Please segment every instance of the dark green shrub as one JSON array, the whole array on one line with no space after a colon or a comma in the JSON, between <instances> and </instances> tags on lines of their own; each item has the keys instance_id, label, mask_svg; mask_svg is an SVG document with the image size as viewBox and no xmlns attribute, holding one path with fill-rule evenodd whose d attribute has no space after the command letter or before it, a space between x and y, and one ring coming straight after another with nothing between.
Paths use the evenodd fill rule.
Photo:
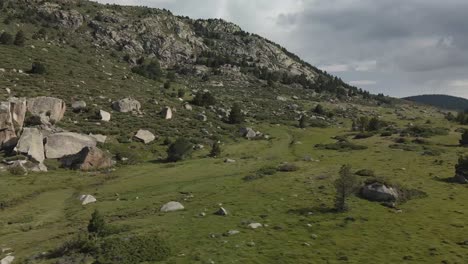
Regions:
<instances>
[{"instance_id":1,"label":"dark green shrub","mask_svg":"<svg viewBox=\"0 0 468 264\"><path fill-rule=\"evenodd\" d=\"M140 65L132 68L132 72L133 72L149 79L156 80L157 80L162 76L162 72L160 66L159 61L155 60L150 61L152 62L146 63L144 62Z\"/></svg>"},{"instance_id":2,"label":"dark green shrub","mask_svg":"<svg viewBox=\"0 0 468 264\"><path fill-rule=\"evenodd\" d=\"M170 89L171 87L171 83L172 82L168 81L164 83L164 88L166 89Z\"/></svg>"},{"instance_id":3,"label":"dark green shrub","mask_svg":"<svg viewBox=\"0 0 468 264\"><path fill-rule=\"evenodd\" d=\"M362 132L364 133L360 133L356 135L355 135L354 139L364 139L369 138L375 135L372 133L366 132Z\"/></svg>"},{"instance_id":4,"label":"dark green shrub","mask_svg":"<svg viewBox=\"0 0 468 264\"><path fill-rule=\"evenodd\" d=\"M177 94L179 98L183 98L185 95L185 90L183 89L179 89Z\"/></svg>"},{"instance_id":5,"label":"dark green shrub","mask_svg":"<svg viewBox=\"0 0 468 264\"><path fill-rule=\"evenodd\" d=\"M93 235L96 236L104 236L107 232L106 228L106 224L104 218L99 212L98 210L95 210L92 215L87 227L88 233Z\"/></svg>"},{"instance_id":6,"label":"dark green shrub","mask_svg":"<svg viewBox=\"0 0 468 264\"><path fill-rule=\"evenodd\" d=\"M194 105L207 107L216 104L216 100L214 96L209 92L203 92L199 91L195 96L192 101L192 102Z\"/></svg>"},{"instance_id":7,"label":"dark green shrub","mask_svg":"<svg viewBox=\"0 0 468 264\"><path fill-rule=\"evenodd\" d=\"M14 40L12 35L6 32L3 32L0 36L0 44L6 45L10 45L14 43L13 42Z\"/></svg>"},{"instance_id":8,"label":"dark green shrub","mask_svg":"<svg viewBox=\"0 0 468 264\"><path fill-rule=\"evenodd\" d=\"M328 122L327 122L324 120L317 119L313 119L309 121L308 124L309 127L322 128L327 128L329 126Z\"/></svg>"},{"instance_id":9,"label":"dark green shrub","mask_svg":"<svg viewBox=\"0 0 468 264\"><path fill-rule=\"evenodd\" d=\"M170 248L165 242L156 236L148 235L143 236L136 236L128 238L109 238L104 241L100 247L99 253L97 254L97 258L96 264L113 264L117 263L122 264L133 264L145 262L157 262L165 260L170 254Z\"/></svg>"},{"instance_id":10,"label":"dark green shrub","mask_svg":"<svg viewBox=\"0 0 468 264\"><path fill-rule=\"evenodd\" d=\"M375 176L375 174L373 170L367 169L364 169L357 171L355 174L359 176L368 177Z\"/></svg>"},{"instance_id":11,"label":"dark green shrub","mask_svg":"<svg viewBox=\"0 0 468 264\"><path fill-rule=\"evenodd\" d=\"M393 135L393 133L389 131L384 131L386 132L382 132L380 136L383 137L389 137Z\"/></svg>"},{"instance_id":12,"label":"dark green shrub","mask_svg":"<svg viewBox=\"0 0 468 264\"><path fill-rule=\"evenodd\" d=\"M240 104L236 103L233 106L229 115L229 120L228 120L230 124L239 124L243 122L244 120L244 116L242 112Z\"/></svg>"},{"instance_id":13,"label":"dark green shrub","mask_svg":"<svg viewBox=\"0 0 468 264\"><path fill-rule=\"evenodd\" d=\"M313 110L313 112L319 115L325 115L326 113L326 111L322 105L318 104Z\"/></svg>"},{"instance_id":14,"label":"dark green shrub","mask_svg":"<svg viewBox=\"0 0 468 264\"><path fill-rule=\"evenodd\" d=\"M28 73L33 74L45 74L47 71L45 65L40 62L33 62L31 68L28 72Z\"/></svg>"},{"instance_id":15,"label":"dark green shrub","mask_svg":"<svg viewBox=\"0 0 468 264\"><path fill-rule=\"evenodd\" d=\"M339 142L328 144L319 144L315 145L316 148L323 149L340 151L342 152L356 150L364 150L368 148L367 146L358 145L347 141L339 141Z\"/></svg>"},{"instance_id":16,"label":"dark green shrub","mask_svg":"<svg viewBox=\"0 0 468 264\"><path fill-rule=\"evenodd\" d=\"M468 146L468 131L464 131L462 135L461 134L461 138L459 142L461 147L462 146L464 147Z\"/></svg>"},{"instance_id":17,"label":"dark green shrub","mask_svg":"<svg viewBox=\"0 0 468 264\"><path fill-rule=\"evenodd\" d=\"M184 138L180 138L170 145L167 151L167 156L168 154L167 160L170 162L175 162L183 160L189 156L192 152L193 150L193 146L191 142Z\"/></svg>"},{"instance_id":18,"label":"dark green shrub","mask_svg":"<svg viewBox=\"0 0 468 264\"><path fill-rule=\"evenodd\" d=\"M425 137L425 138L434 136L443 135L448 135L449 131L449 129L441 127L420 126L412 126L414 127L407 128L404 132L414 137Z\"/></svg>"},{"instance_id":19,"label":"dark green shrub","mask_svg":"<svg viewBox=\"0 0 468 264\"><path fill-rule=\"evenodd\" d=\"M299 128L306 128L307 126L307 120L305 116L306 115L302 115L299 120L299 125L298 123Z\"/></svg>"},{"instance_id":20,"label":"dark green shrub","mask_svg":"<svg viewBox=\"0 0 468 264\"><path fill-rule=\"evenodd\" d=\"M281 165L280 165L277 170L281 172L293 172L299 170L299 167L295 164L289 163L285 163Z\"/></svg>"},{"instance_id":21,"label":"dark green shrub","mask_svg":"<svg viewBox=\"0 0 468 264\"><path fill-rule=\"evenodd\" d=\"M16 165L8 167L8 172L13 175L20 176L25 175L27 174L27 170L23 167L19 165Z\"/></svg>"},{"instance_id":22,"label":"dark green shrub","mask_svg":"<svg viewBox=\"0 0 468 264\"><path fill-rule=\"evenodd\" d=\"M242 179L245 181L251 181L256 180L269 176L276 174L278 172L278 168L271 166L265 166L267 167L263 167L256 171L254 174L246 176Z\"/></svg>"},{"instance_id":23,"label":"dark green shrub","mask_svg":"<svg viewBox=\"0 0 468 264\"><path fill-rule=\"evenodd\" d=\"M220 144L217 142L215 142L212 147L211 151L210 152L210 157L216 157L220 156L222 151L221 148Z\"/></svg>"}]
</instances>

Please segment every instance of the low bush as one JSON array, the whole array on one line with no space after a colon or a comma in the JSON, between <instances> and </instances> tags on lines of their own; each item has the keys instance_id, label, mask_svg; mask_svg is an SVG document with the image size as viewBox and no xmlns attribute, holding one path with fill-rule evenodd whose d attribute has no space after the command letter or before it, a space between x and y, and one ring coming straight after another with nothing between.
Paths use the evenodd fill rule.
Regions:
<instances>
[{"instance_id":1,"label":"low bush","mask_svg":"<svg viewBox=\"0 0 468 264\"><path fill-rule=\"evenodd\" d=\"M354 139L364 139L369 138L375 135L372 133L366 132L362 132L364 133L360 133L354 136Z\"/></svg>"},{"instance_id":2,"label":"low bush","mask_svg":"<svg viewBox=\"0 0 468 264\"><path fill-rule=\"evenodd\" d=\"M422 137L426 138L434 136L443 135L448 135L449 131L449 129L441 127L421 126L412 126L414 127L407 128L404 132L414 137Z\"/></svg>"},{"instance_id":3,"label":"low bush","mask_svg":"<svg viewBox=\"0 0 468 264\"><path fill-rule=\"evenodd\" d=\"M276 167L270 166L265 166L267 167L263 167L256 171L254 174L246 176L242 179L245 181L251 181L261 179L267 176L270 176L276 174L278 170L277 169Z\"/></svg>"},{"instance_id":4,"label":"low bush","mask_svg":"<svg viewBox=\"0 0 468 264\"><path fill-rule=\"evenodd\" d=\"M339 141L339 142L328 144L319 144L315 145L316 148L330 150L343 151L341 152L347 151L360 150L364 150L368 148L367 146L359 145L352 143L348 141Z\"/></svg>"},{"instance_id":5,"label":"low bush","mask_svg":"<svg viewBox=\"0 0 468 264\"><path fill-rule=\"evenodd\" d=\"M376 176L375 175L375 174L373 170L367 169L364 169L357 171L355 174L359 176L370 177Z\"/></svg>"},{"instance_id":6,"label":"low bush","mask_svg":"<svg viewBox=\"0 0 468 264\"><path fill-rule=\"evenodd\" d=\"M183 160L189 156L192 152L193 148L193 144L191 142L184 138L180 138L170 145L167 151L167 160L170 162L175 162Z\"/></svg>"},{"instance_id":7,"label":"low bush","mask_svg":"<svg viewBox=\"0 0 468 264\"><path fill-rule=\"evenodd\" d=\"M293 172L299 170L299 168L296 164L290 163L284 163L279 166L277 170L281 172Z\"/></svg>"}]
</instances>

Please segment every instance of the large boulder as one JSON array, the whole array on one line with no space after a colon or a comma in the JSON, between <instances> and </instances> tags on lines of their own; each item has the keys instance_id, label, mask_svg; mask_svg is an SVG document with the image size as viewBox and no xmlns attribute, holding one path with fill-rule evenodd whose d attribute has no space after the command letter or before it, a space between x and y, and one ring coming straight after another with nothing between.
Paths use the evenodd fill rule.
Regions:
<instances>
[{"instance_id":1,"label":"large boulder","mask_svg":"<svg viewBox=\"0 0 468 264\"><path fill-rule=\"evenodd\" d=\"M392 202L396 201L399 197L398 191L395 188L391 187L379 182L373 182L375 183L364 185L366 186L362 187L361 192L362 197L366 199L371 201L384 202Z\"/></svg>"},{"instance_id":2,"label":"large boulder","mask_svg":"<svg viewBox=\"0 0 468 264\"><path fill-rule=\"evenodd\" d=\"M147 130L140 129L137 133L136 132L135 138L145 143L146 144L148 144L155 140L156 138L154 134Z\"/></svg>"},{"instance_id":3,"label":"large boulder","mask_svg":"<svg viewBox=\"0 0 468 264\"><path fill-rule=\"evenodd\" d=\"M40 117L41 123L50 123L54 124L62 120L66 110L66 105L63 100L57 98L41 96L42 97L31 98L27 100L27 109L30 114L36 117Z\"/></svg>"},{"instance_id":4,"label":"large boulder","mask_svg":"<svg viewBox=\"0 0 468 264\"><path fill-rule=\"evenodd\" d=\"M19 98L13 97L8 99L8 100L10 104L10 110L12 118L13 123L17 131L20 131L23 127L27 110L27 102L26 98Z\"/></svg>"},{"instance_id":5,"label":"large boulder","mask_svg":"<svg viewBox=\"0 0 468 264\"><path fill-rule=\"evenodd\" d=\"M107 139L107 136L100 134L91 134L93 133L89 134L89 136L93 138L99 143L105 143Z\"/></svg>"},{"instance_id":6,"label":"large boulder","mask_svg":"<svg viewBox=\"0 0 468 264\"><path fill-rule=\"evenodd\" d=\"M19 153L28 155L30 158L39 163L41 163L45 160L43 138L42 132L36 128L24 128L20 138L16 147L16 151Z\"/></svg>"},{"instance_id":7,"label":"large boulder","mask_svg":"<svg viewBox=\"0 0 468 264\"><path fill-rule=\"evenodd\" d=\"M98 170L110 168L113 164L111 157L108 154L96 147L84 147L81 151L74 155L67 156L61 159L62 165L67 168L75 169L79 170L88 171Z\"/></svg>"},{"instance_id":8,"label":"large boulder","mask_svg":"<svg viewBox=\"0 0 468 264\"><path fill-rule=\"evenodd\" d=\"M45 150L46 158L49 159L59 159L68 156L73 155L78 153L86 147L95 147L97 143L95 139L89 136L76 133L68 132L63 132L50 135L46 138Z\"/></svg>"},{"instance_id":9,"label":"large boulder","mask_svg":"<svg viewBox=\"0 0 468 264\"><path fill-rule=\"evenodd\" d=\"M184 206L180 203L178 202L172 201L163 205L160 210L162 212L171 212L175 211L184 210Z\"/></svg>"},{"instance_id":10,"label":"large boulder","mask_svg":"<svg viewBox=\"0 0 468 264\"><path fill-rule=\"evenodd\" d=\"M140 102L134 99L130 98L125 98L120 100L119 100L112 103L112 108L116 111L124 113L131 112L133 111L140 112L141 106Z\"/></svg>"},{"instance_id":11,"label":"large boulder","mask_svg":"<svg viewBox=\"0 0 468 264\"><path fill-rule=\"evenodd\" d=\"M88 204L97 202L97 199L92 195L91 195L87 194L89 195L81 195L79 198L80 202L81 200L82 205L86 205Z\"/></svg>"},{"instance_id":12,"label":"large boulder","mask_svg":"<svg viewBox=\"0 0 468 264\"><path fill-rule=\"evenodd\" d=\"M0 102L0 149L8 148L14 146L14 144L16 144L17 139L10 109L10 103L8 102Z\"/></svg>"}]
</instances>

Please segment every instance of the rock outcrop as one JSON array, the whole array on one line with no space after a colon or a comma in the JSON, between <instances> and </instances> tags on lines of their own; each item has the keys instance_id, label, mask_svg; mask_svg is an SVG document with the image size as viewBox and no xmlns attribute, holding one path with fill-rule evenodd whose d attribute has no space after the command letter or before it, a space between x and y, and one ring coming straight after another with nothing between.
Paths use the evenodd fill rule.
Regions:
<instances>
[{"instance_id":1,"label":"rock outcrop","mask_svg":"<svg viewBox=\"0 0 468 264\"><path fill-rule=\"evenodd\" d=\"M19 131L23 128L24 123L27 110L27 102L26 98L19 98L13 97L8 100L10 104L10 111L12 118L13 123L16 130Z\"/></svg>"},{"instance_id":2,"label":"rock outcrop","mask_svg":"<svg viewBox=\"0 0 468 264\"><path fill-rule=\"evenodd\" d=\"M19 153L24 154L31 158L33 160L39 163L43 163L45 159L44 150L44 145L43 141L44 141L42 133L39 129L35 128L24 128L20 138L16 147L16 151Z\"/></svg>"},{"instance_id":3,"label":"rock outcrop","mask_svg":"<svg viewBox=\"0 0 468 264\"><path fill-rule=\"evenodd\" d=\"M81 151L74 155L67 156L61 159L62 165L63 167L68 168L85 171L91 171L105 169L112 167L113 163L111 158L109 154L103 151L96 147L84 147Z\"/></svg>"},{"instance_id":4,"label":"rock outcrop","mask_svg":"<svg viewBox=\"0 0 468 264\"><path fill-rule=\"evenodd\" d=\"M173 118L173 112L171 108L169 107L165 107L162 111L161 113L164 119L169 120Z\"/></svg>"},{"instance_id":5,"label":"rock outcrop","mask_svg":"<svg viewBox=\"0 0 468 264\"><path fill-rule=\"evenodd\" d=\"M66 110L66 105L63 100L57 98L41 96L42 97L31 98L27 100L27 108L28 112L32 115L40 118L42 124L54 124L62 120Z\"/></svg>"},{"instance_id":6,"label":"rock outcrop","mask_svg":"<svg viewBox=\"0 0 468 264\"><path fill-rule=\"evenodd\" d=\"M0 102L0 149L2 149L12 147L16 144L17 139L10 109L10 103L8 102Z\"/></svg>"},{"instance_id":7,"label":"rock outcrop","mask_svg":"<svg viewBox=\"0 0 468 264\"><path fill-rule=\"evenodd\" d=\"M96 140L92 137L76 133L68 132L63 132L50 135L46 138L45 150L46 158L49 159L58 159L62 158L66 156L74 155L80 152L83 148L88 147L96 147Z\"/></svg>"}]
</instances>

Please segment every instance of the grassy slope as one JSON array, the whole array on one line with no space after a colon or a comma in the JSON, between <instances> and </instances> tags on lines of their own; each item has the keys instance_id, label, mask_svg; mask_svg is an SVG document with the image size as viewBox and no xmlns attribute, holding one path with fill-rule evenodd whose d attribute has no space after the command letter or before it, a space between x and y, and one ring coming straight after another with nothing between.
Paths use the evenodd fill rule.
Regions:
<instances>
[{"instance_id":1,"label":"grassy slope","mask_svg":"<svg viewBox=\"0 0 468 264\"><path fill-rule=\"evenodd\" d=\"M225 147L224 156L239 160L234 164L224 164L221 159L204 159L205 153L198 153L194 159L178 164L157 164L149 163L119 169L110 175L94 175L69 172L61 172L23 177L7 176L0 177L0 184L10 191L1 198L42 191L33 198L22 200L18 205L3 211L0 218L2 241L7 241L6 246L13 247L19 257L50 249L85 227L91 213L97 207L113 225L128 225L132 233L158 230L165 236L174 248L174 256L167 263L204 263L210 259L218 263L334 263L344 256L349 257L349 263L371 263L377 260L382 263L397 263L410 255L415 263L438 263L443 260L453 263L461 263L468 258L468 251L455 243L466 239L466 186L451 184L435 179L451 177L457 153L463 151L456 147L442 147L448 152L440 157L424 157L417 153L389 149L390 140L377 137L359 141L370 148L364 151L340 152L313 149L314 144L332 141L329 136L346 133L341 129L313 129L301 130L284 127L267 126L262 129L272 134L272 141L245 141ZM428 197L411 201L401 206L403 213L399 214L378 204L355 198L350 203L353 210L344 214L326 213L333 204L333 178L342 163L351 163L355 169L369 168L407 187L419 189L428 193ZM266 165L276 165L284 161L296 161L302 170L292 173L282 173L252 182L243 182L242 177ZM159 206L170 200L180 200L186 207L185 211L167 214L158 213ZM97 195L98 203L83 208L75 197L83 192ZM456 132L442 138L434 138L430 141L456 145L458 137ZM268 225L267 229L247 230L242 221L257 221ZM212 215L220 202L233 214L226 218ZM233 228L242 232L237 236L211 238L209 234L221 234ZM321 162L301 162L304 155L311 155ZM434 165L434 159L444 159L444 165ZM193 198L186 198L181 192L193 193ZM348 216L354 217L357 221L345 223ZM248 247L250 240L256 243L255 247ZM320 181L317 176L330 176ZM208 216L198 217L205 210ZM310 243L310 248L302 243ZM296 144L290 144L294 138Z\"/></svg>"}]
</instances>

